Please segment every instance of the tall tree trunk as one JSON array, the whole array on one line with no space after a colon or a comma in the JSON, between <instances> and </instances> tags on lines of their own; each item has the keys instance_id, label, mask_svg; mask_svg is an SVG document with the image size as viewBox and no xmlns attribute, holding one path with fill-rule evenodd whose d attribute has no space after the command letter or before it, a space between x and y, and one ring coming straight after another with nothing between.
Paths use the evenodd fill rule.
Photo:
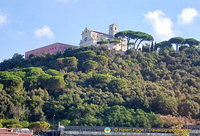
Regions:
<instances>
[{"instance_id":1,"label":"tall tree trunk","mask_svg":"<svg viewBox=\"0 0 200 136\"><path fill-rule=\"evenodd\" d=\"M130 37L127 37L127 51L129 49Z\"/></svg>"},{"instance_id":2,"label":"tall tree trunk","mask_svg":"<svg viewBox=\"0 0 200 136\"><path fill-rule=\"evenodd\" d=\"M151 46L150 49L152 53L154 49L154 45L152 40L151 42Z\"/></svg>"},{"instance_id":3,"label":"tall tree trunk","mask_svg":"<svg viewBox=\"0 0 200 136\"><path fill-rule=\"evenodd\" d=\"M142 41L143 41L145 40L140 40L140 41L137 46L136 50L138 50L139 46Z\"/></svg>"},{"instance_id":4,"label":"tall tree trunk","mask_svg":"<svg viewBox=\"0 0 200 136\"><path fill-rule=\"evenodd\" d=\"M136 42L140 39L137 39L135 40L134 49L136 49L135 46L136 46Z\"/></svg>"}]
</instances>

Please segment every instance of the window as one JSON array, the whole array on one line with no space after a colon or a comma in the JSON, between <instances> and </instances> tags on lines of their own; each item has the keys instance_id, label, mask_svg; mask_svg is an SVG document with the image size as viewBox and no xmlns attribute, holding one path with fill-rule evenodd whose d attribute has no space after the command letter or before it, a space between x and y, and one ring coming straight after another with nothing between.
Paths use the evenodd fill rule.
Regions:
<instances>
[{"instance_id":1,"label":"window","mask_svg":"<svg viewBox=\"0 0 200 136\"><path fill-rule=\"evenodd\" d=\"M86 36L84 40L87 41L87 37Z\"/></svg>"}]
</instances>

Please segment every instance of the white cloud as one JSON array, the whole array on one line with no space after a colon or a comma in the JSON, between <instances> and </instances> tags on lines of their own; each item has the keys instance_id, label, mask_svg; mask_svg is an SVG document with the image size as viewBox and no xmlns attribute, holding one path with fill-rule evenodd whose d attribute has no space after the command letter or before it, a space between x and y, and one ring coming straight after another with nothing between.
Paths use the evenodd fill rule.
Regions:
<instances>
[{"instance_id":1,"label":"white cloud","mask_svg":"<svg viewBox=\"0 0 200 136\"><path fill-rule=\"evenodd\" d=\"M1 12L0 13L0 24L3 24L7 22L7 16Z\"/></svg>"},{"instance_id":2,"label":"white cloud","mask_svg":"<svg viewBox=\"0 0 200 136\"><path fill-rule=\"evenodd\" d=\"M45 37L54 39L55 37L53 33L49 27L45 25L43 26L45 27L35 30L35 32L34 33L36 37Z\"/></svg>"},{"instance_id":3,"label":"white cloud","mask_svg":"<svg viewBox=\"0 0 200 136\"><path fill-rule=\"evenodd\" d=\"M196 17L198 15L198 11L196 9L192 8L186 8L182 10L181 14L178 15L179 21L180 23L185 24L189 24L193 21L194 17Z\"/></svg>"},{"instance_id":4,"label":"white cloud","mask_svg":"<svg viewBox=\"0 0 200 136\"><path fill-rule=\"evenodd\" d=\"M156 34L156 35L159 39L160 40L167 40L172 37L174 36L174 31L172 29L173 24L170 18L167 18L164 13L160 10L156 10L152 12L151 11L146 14L145 13L145 18L150 22Z\"/></svg>"}]
</instances>

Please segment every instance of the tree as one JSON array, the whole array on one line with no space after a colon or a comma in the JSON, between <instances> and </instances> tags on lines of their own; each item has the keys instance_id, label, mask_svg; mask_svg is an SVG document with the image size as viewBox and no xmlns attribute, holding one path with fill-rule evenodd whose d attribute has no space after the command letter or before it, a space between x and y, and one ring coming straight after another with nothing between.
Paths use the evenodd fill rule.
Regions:
<instances>
[{"instance_id":1,"label":"tree","mask_svg":"<svg viewBox=\"0 0 200 136\"><path fill-rule=\"evenodd\" d=\"M130 42L129 45L130 47L135 49L135 44L136 46L135 42Z\"/></svg>"},{"instance_id":2,"label":"tree","mask_svg":"<svg viewBox=\"0 0 200 136\"><path fill-rule=\"evenodd\" d=\"M174 37L172 38L168 41L172 44L175 44L176 46L176 51L178 51L178 47L184 43L185 41L185 39L181 37Z\"/></svg>"},{"instance_id":3,"label":"tree","mask_svg":"<svg viewBox=\"0 0 200 136\"><path fill-rule=\"evenodd\" d=\"M30 54L28 57L28 59L31 59L35 57L35 55L34 54Z\"/></svg>"},{"instance_id":4,"label":"tree","mask_svg":"<svg viewBox=\"0 0 200 136\"><path fill-rule=\"evenodd\" d=\"M186 41L184 43L189 45L190 47L194 46L199 45L200 42L197 40L193 38L189 38L184 40Z\"/></svg>"},{"instance_id":5,"label":"tree","mask_svg":"<svg viewBox=\"0 0 200 136\"><path fill-rule=\"evenodd\" d=\"M82 70L85 71L95 70L97 68L98 64L96 61L90 60L85 61L82 65Z\"/></svg>"},{"instance_id":6,"label":"tree","mask_svg":"<svg viewBox=\"0 0 200 136\"><path fill-rule=\"evenodd\" d=\"M19 54L20 53L15 53L12 58L13 59L23 59L23 55Z\"/></svg>"},{"instance_id":7,"label":"tree","mask_svg":"<svg viewBox=\"0 0 200 136\"><path fill-rule=\"evenodd\" d=\"M39 121L37 120L41 121L45 120L45 116L43 111L42 108L43 107L37 107L33 109L32 108L30 114L27 116L29 116L29 120L32 121Z\"/></svg>"},{"instance_id":8,"label":"tree","mask_svg":"<svg viewBox=\"0 0 200 136\"><path fill-rule=\"evenodd\" d=\"M105 119L106 125L111 126L116 126L120 127L123 126L121 127L125 126L128 127L136 125L135 124L135 123L132 112L128 110L123 106L116 105L112 107L108 107L105 112Z\"/></svg>"},{"instance_id":9,"label":"tree","mask_svg":"<svg viewBox=\"0 0 200 136\"><path fill-rule=\"evenodd\" d=\"M57 75L59 72L58 73L53 70L54 71L51 70L47 71L49 70L45 71L50 74L43 73L45 74L40 75L39 77L35 77L36 82L35 80L36 83L37 81L37 85L34 85L38 87L32 87L32 90L37 88L37 90L39 86L40 87L44 89L44 88L48 88L48 84L49 80L52 76L53 75ZM33 79L29 78L27 78L31 80Z\"/></svg>"},{"instance_id":10,"label":"tree","mask_svg":"<svg viewBox=\"0 0 200 136\"><path fill-rule=\"evenodd\" d=\"M96 116L90 115L86 115L84 116L80 119L79 125L80 123L81 127L82 125L89 126L102 126L103 122L101 119L94 117Z\"/></svg>"},{"instance_id":11,"label":"tree","mask_svg":"<svg viewBox=\"0 0 200 136\"><path fill-rule=\"evenodd\" d=\"M136 50L138 50L140 43L144 41L153 41L154 39L152 36L146 33L141 32L137 32L137 38L140 39L140 40L137 46ZM136 42L135 41L135 43L136 43Z\"/></svg>"},{"instance_id":12,"label":"tree","mask_svg":"<svg viewBox=\"0 0 200 136\"><path fill-rule=\"evenodd\" d=\"M72 120L72 125L78 125L78 124L82 125L86 125L89 126L87 125L95 126L102 125L102 121L99 119L102 115L101 116L102 112L101 109L98 105L83 103L85 104L77 104L77 105L75 108L74 106L70 107L68 115L71 120Z\"/></svg>"},{"instance_id":13,"label":"tree","mask_svg":"<svg viewBox=\"0 0 200 136\"><path fill-rule=\"evenodd\" d=\"M96 55L96 53L95 52L91 50L86 50L88 51L82 51L78 53L78 57L79 61L83 62L85 60L94 58Z\"/></svg>"},{"instance_id":14,"label":"tree","mask_svg":"<svg viewBox=\"0 0 200 136\"><path fill-rule=\"evenodd\" d=\"M166 51L168 51L172 50L172 44L168 41L164 41L160 42L156 44L156 48L157 48L161 49L159 51L160 54L166 53Z\"/></svg>"},{"instance_id":15,"label":"tree","mask_svg":"<svg viewBox=\"0 0 200 136\"><path fill-rule=\"evenodd\" d=\"M2 85L4 84L0 84L0 91L2 91L4 86Z\"/></svg>"},{"instance_id":16,"label":"tree","mask_svg":"<svg viewBox=\"0 0 200 136\"><path fill-rule=\"evenodd\" d=\"M96 76L95 74L91 80L92 85L91 83L91 85L95 87L98 87L103 88L107 87L107 85L110 81L112 77L109 75L100 74L96 74Z\"/></svg>"},{"instance_id":17,"label":"tree","mask_svg":"<svg viewBox=\"0 0 200 136\"><path fill-rule=\"evenodd\" d=\"M51 55L43 57L32 58L31 60L25 60L23 68L12 69L10 66L8 71L0 71L0 119L2 126L5 120L14 119L18 121L20 118L20 123L12 122L7 122L7 126L17 127L28 126L28 122L21 122L26 120L30 122L47 120L52 122L52 115L56 115L55 120L68 120L64 124L77 125L101 125L101 126L114 124L127 126L156 127L162 126L162 122L160 122L159 114L169 114L179 116L187 116L197 120L200 114L200 95L199 91L200 87L200 54L200 50L196 47L191 47L187 44L183 44L180 48L184 45L188 47L179 53L174 53L171 42L164 41L155 45L160 47L159 52L149 52L149 42L140 43L140 47L143 43L143 52L136 51L135 49L131 49L122 55L116 54L105 47L100 47L94 46L84 47L67 51L65 55ZM175 117L171 120L168 115L164 125L170 127L172 124L177 123L180 118ZM70 65L76 66L76 59L78 62L78 70L66 71ZM129 45L136 40L132 37ZM137 46L141 39L138 39L136 46ZM121 108L113 107L119 105ZM156 50L155 46L151 50ZM0 64L3 69L6 68ZM58 63L60 67L57 67Z\"/></svg>"},{"instance_id":18,"label":"tree","mask_svg":"<svg viewBox=\"0 0 200 136\"><path fill-rule=\"evenodd\" d=\"M52 91L63 89L65 86L64 78L61 76L52 76L52 77L48 79L48 81L47 88Z\"/></svg>"},{"instance_id":19,"label":"tree","mask_svg":"<svg viewBox=\"0 0 200 136\"><path fill-rule=\"evenodd\" d=\"M32 109L36 109L34 108L41 107L44 103L44 102L41 97L33 95L32 99L29 101L30 105L28 106Z\"/></svg>"},{"instance_id":20,"label":"tree","mask_svg":"<svg viewBox=\"0 0 200 136\"><path fill-rule=\"evenodd\" d=\"M183 45L179 47L179 51L183 51L185 49L189 47L185 45Z\"/></svg>"},{"instance_id":21,"label":"tree","mask_svg":"<svg viewBox=\"0 0 200 136\"><path fill-rule=\"evenodd\" d=\"M165 95L167 94L161 93L157 95L152 102L152 107L154 112L157 112L165 115L169 114L173 115L177 115L178 105L176 98L169 96Z\"/></svg>"},{"instance_id":22,"label":"tree","mask_svg":"<svg viewBox=\"0 0 200 136\"><path fill-rule=\"evenodd\" d=\"M15 119L9 119L7 120L6 120L2 122L3 126L9 128L15 126L17 125L15 124L19 124L19 121Z\"/></svg>"},{"instance_id":23,"label":"tree","mask_svg":"<svg viewBox=\"0 0 200 136\"><path fill-rule=\"evenodd\" d=\"M30 129L34 129L33 130L38 136L40 132L44 130L47 130L50 126L51 125L47 122L43 121L38 121L36 122L32 122L29 126Z\"/></svg>"},{"instance_id":24,"label":"tree","mask_svg":"<svg viewBox=\"0 0 200 136\"><path fill-rule=\"evenodd\" d=\"M117 92L126 91L127 89L127 83L124 79L118 78L111 80L109 84L108 85L109 89L113 92Z\"/></svg>"},{"instance_id":25,"label":"tree","mask_svg":"<svg viewBox=\"0 0 200 136\"><path fill-rule=\"evenodd\" d=\"M115 37L119 38L118 37L126 38L127 40L127 48L128 50L130 45L129 45L131 38L132 36L133 38L133 33L134 35L135 31L128 30L130 31L122 31L115 34Z\"/></svg>"},{"instance_id":26,"label":"tree","mask_svg":"<svg viewBox=\"0 0 200 136\"><path fill-rule=\"evenodd\" d=\"M137 42L140 38L140 34L143 32L134 32L136 31L133 32L130 34L131 38L132 39L136 41L132 42L131 41L131 45L133 45L133 48L136 49L136 47L135 47Z\"/></svg>"},{"instance_id":27,"label":"tree","mask_svg":"<svg viewBox=\"0 0 200 136\"><path fill-rule=\"evenodd\" d=\"M64 120L63 120L60 122L62 126L68 126L71 122L71 121L66 119Z\"/></svg>"},{"instance_id":28,"label":"tree","mask_svg":"<svg viewBox=\"0 0 200 136\"><path fill-rule=\"evenodd\" d=\"M67 66L68 69L71 70L77 69L78 59L75 57L67 57L63 59L64 66ZM95 55L94 54L94 56L95 56Z\"/></svg>"},{"instance_id":29,"label":"tree","mask_svg":"<svg viewBox=\"0 0 200 136\"><path fill-rule=\"evenodd\" d=\"M197 117L199 115L200 111L200 105L196 102L191 100L187 100L179 104L178 109L180 115L190 117Z\"/></svg>"},{"instance_id":30,"label":"tree","mask_svg":"<svg viewBox=\"0 0 200 136\"><path fill-rule=\"evenodd\" d=\"M150 45L147 45L142 47L142 52L150 52L151 48L150 49Z\"/></svg>"},{"instance_id":31,"label":"tree","mask_svg":"<svg viewBox=\"0 0 200 136\"><path fill-rule=\"evenodd\" d=\"M23 68L22 71L25 72L26 72L26 77L36 75L34 76L38 76L44 73L43 69L40 67L30 67L26 68Z\"/></svg>"},{"instance_id":32,"label":"tree","mask_svg":"<svg viewBox=\"0 0 200 136\"><path fill-rule=\"evenodd\" d=\"M3 61L0 65L0 70L7 70L17 68L23 67L24 65L24 60L23 55L16 53L15 53L11 59L7 59Z\"/></svg>"},{"instance_id":33,"label":"tree","mask_svg":"<svg viewBox=\"0 0 200 136\"><path fill-rule=\"evenodd\" d=\"M172 44L168 41L164 41L160 42L156 44L158 48L164 49L165 48L171 48L172 46Z\"/></svg>"},{"instance_id":34,"label":"tree","mask_svg":"<svg viewBox=\"0 0 200 136\"><path fill-rule=\"evenodd\" d=\"M4 89L11 93L15 92L19 92L23 87L23 80L18 76L17 76L10 72L4 71L6 72L0 72L0 83L3 84Z\"/></svg>"},{"instance_id":35,"label":"tree","mask_svg":"<svg viewBox=\"0 0 200 136\"><path fill-rule=\"evenodd\" d=\"M49 69L44 73L46 73L52 76L61 76L62 74L58 71L53 69ZM43 75L42 74L42 76L43 76Z\"/></svg>"},{"instance_id":36,"label":"tree","mask_svg":"<svg viewBox=\"0 0 200 136\"><path fill-rule=\"evenodd\" d=\"M160 115L156 114L152 112L148 114L148 118L150 122L152 128L153 127L158 128L162 128L164 124L165 123L161 120Z\"/></svg>"},{"instance_id":37,"label":"tree","mask_svg":"<svg viewBox=\"0 0 200 136\"><path fill-rule=\"evenodd\" d=\"M43 68L37 67L29 67L27 68L23 68L22 71L26 73L25 76L24 82L24 86L27 90L31 90L39 88L41 85L39 81L42 81L39 79L43 79L41 77L45 76L43 77L45 78L49 77L49 75L45 73L42 69Z\"/></svg>"},{"instance_id":38,"label":"tree","mask_svg":"<svg viewBox=\"0 0 200 136\"><path fill-rule=\"evenodd\" d=\"M19 124L24 128L28 128L29 126L29 122L27 121L21 121Z\"/></svg>"},{"instance_id":39,"label":"tree","mask_svg":"<svg viewBox=\"0 0 200 136\"><path fill-rule=\"evenodd\" d=\"M138 109L137 109L135 113L134 118L136 126L137 127L151 127L151 126L150 122L148 118L148 114L143 111L144 110Z\"/></svg>"},{"instance_id":40,"label":"tree","mask_svg":"<svg viewBox=\"0 0 200 136\"><path fill-rule=\"evenodd\" d=\"M108 58L104 56L100 55L98 55L93 59L102 65L107 66L108 64Z\"/></svg>"},{"instance_id":41,"label":"tree","mask_svg":"<svg viewBox=\"0 0 200 136\"><path fill-rule=\"evenodd\" d=\"M133 31L129 30L130 31L125 31L117 32L119 33L115 34L115 37L119 37L126 38L127 40L127 49L131 48L130 47L130 43L131 39L136 41L134 41L134 47L139 39L140 40L136 48L137 50L141 42L146 41L153 41L154 39L152 36L146 33L141 32L137 31Z\"/></svg>"}]
</instances>

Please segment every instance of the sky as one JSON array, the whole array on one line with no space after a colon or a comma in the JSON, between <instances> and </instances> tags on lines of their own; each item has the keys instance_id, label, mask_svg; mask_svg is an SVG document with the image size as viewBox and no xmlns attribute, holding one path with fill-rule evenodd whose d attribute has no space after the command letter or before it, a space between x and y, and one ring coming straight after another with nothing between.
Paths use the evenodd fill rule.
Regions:
<instances>
[{"instance_id":1,"label":"sky","mask_svg":"<svg viewBox=\"0 0 200 136\"><path fill-rule=\"evenodd\" d=\"M194 38L200 41L200 0L0 0L0 48L1 46L0 61L11 58L15 52L24 55L26 51L27 51L58 42L78 46L81 39L81 34L86 26L92 30L108 33L108 28L110 24L118 24L118 30L120 31L129 30L145 32L153 36L156 42L159 42L164 40L168 40L172 37L179 36L185 38Z\"/></svg>"}]
</instances>

